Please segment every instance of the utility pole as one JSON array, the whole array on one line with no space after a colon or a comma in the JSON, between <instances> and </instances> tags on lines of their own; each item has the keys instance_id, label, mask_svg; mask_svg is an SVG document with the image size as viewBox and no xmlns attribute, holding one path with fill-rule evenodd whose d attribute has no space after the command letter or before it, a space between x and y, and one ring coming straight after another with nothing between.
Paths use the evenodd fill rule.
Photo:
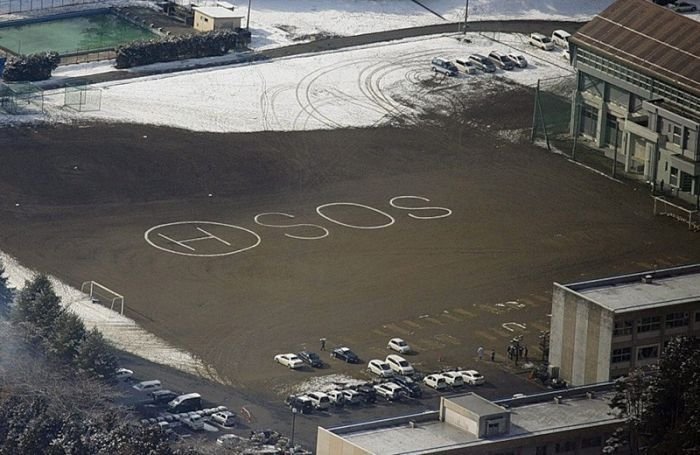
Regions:
<instances>
[{"instance_id":1,"label":"utility pole","mask_svg":"<svg viewBox=\"0 0 700 455\"><path fill-rule=\"evenodd\" d=\"M249 0L248 3L247 17L246 24L246 30L249 31L250 16L251 6L252 0Z\"/></svg>"},{"instance_id":2,"label":"utility pole","mask_svg":"<svg viewBox=\"0 0 700 455\"><path fill-rule=\"evenodd\" d=\"M467 28L468 14L469 4L469 0L466 0L465 8L464 27L464 33L466 36Z\"/></svg>"}]
</instances>

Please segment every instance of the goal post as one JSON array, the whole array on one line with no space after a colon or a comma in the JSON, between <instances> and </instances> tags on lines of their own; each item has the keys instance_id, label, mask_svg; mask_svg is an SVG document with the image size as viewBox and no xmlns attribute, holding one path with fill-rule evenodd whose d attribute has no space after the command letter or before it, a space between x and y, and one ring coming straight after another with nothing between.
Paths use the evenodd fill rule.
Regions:
<instances>
[{"instance_id":1,"label":"goal post","mask_svg":"<svg viewBox=\"0 0 700 455\"><path fill-rule=\"evenodd\" d=\"M117 306L121 315L124 315L124 296L95 281L87 281L82 283L80 291L90 296L94 303L98 303L103 300L110 303L110 309L114 311L116 305Z\"/></svg>"},{"instance_id":2,"label":"goal post","mask_svg":"<svg viewBox=\"0 0 700 455\"><path fill-rule=\"evenodd\" d=\"M654 206L653 211L654 215L661 215L670 217L688 225L689 230L700 231L700 211L688 209L673 203L662 197L653 197L654 201Z\"/></svg>"}]
</instances>

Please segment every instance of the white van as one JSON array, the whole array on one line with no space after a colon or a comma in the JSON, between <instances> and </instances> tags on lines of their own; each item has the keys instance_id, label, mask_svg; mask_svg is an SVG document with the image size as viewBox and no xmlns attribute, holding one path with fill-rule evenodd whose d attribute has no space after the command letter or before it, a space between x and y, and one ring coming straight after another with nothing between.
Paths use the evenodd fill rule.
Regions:
<instances>
[{"instance_id":1,"label":"white van","mask_svg":"<svg viewBox=\"0 0 700 455\"><path fill-rule=\"evenodd\" d=\"M530 45L534 46L546 51L554 50L554 45L550 38L546 36L539 33L531 33L528 41Z\"/></svg>"},{"instance_id":2,"label":"white van","mask_svg":"<svg viewBox=\"0 0 700 455\"><path fill-rule=\"evenodd\" d=\"M564 30L555 30L552 34L551 38L553 43L557 46L562 49L569 50L569 44L568 40L571 34Z\"/></svg>"},{"instance_id":3,"label":"white van","mask_svg":"<svg viewBox=\"0 0 700 455\"><path fill-rule=\"evenodd\" d=\"M134 389L141 392L151 392L162 389L161 382L158 380L150 380L148 381L143 381L138 383L133 386Z\"/></svg>"},{"instance_id":4,"label":"white van","mask_svg":"<svg viewBox=\"0 0 700 455\"><path fill-rule=\"evenodd\" d=\"M199 410L202 408L201 402L201 398L200 394L196 393L190 393L188 394L180 395L168 403L169 411L175 413L189 412Z\"/></svg>"}]
</instances>

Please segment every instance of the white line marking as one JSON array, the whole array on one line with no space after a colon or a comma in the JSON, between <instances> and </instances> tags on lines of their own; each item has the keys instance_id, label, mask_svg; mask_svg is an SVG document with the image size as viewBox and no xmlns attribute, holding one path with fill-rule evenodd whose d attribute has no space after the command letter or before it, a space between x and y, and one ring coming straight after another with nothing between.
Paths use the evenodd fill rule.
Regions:
<instances>
[{"instance_id":1,"label":"white line marking","mask_svg":"<svg viewBox=\"0 0 700 455\"><path fill-rule=\"evenodd\" d=\"M234 225L209 221L182 221L176 222L166 223L154 226L145 231L144 236L145 241L154 248L170 253L184 256L197 257L218 257L232 255L250 250L258 246L262 240L260 236L253 231L246 228ZM195 225L195 229L199 229L199 225L206 225L221 226L236 230L242 231L251 235L255 238L255 242L249 246L221 253L211 253L203 254L183 252L170 249L156 244L149 238L155 230L171 226L185 225L187 224ZM160 233L156 233L160 236L168 239L174 243L191 250L196 251L182 242L170 238ZM191 241L194 239L190 239L183 242ZM204 238L196 238L196 240L200 240ZM222 243L229 243L224 241Z\"/></svg>"},{"instance_id":2,"label":"white line marking","mask_svg":"<svg viewBox=\"0 0 700 455\"><path fill-rule=\"evenodd\" d=\"M182 247L188 249L192 251L196 251L195 249L185 244L184 243L171 238L161 233L158 233L159 236L165 239Z\"/></svg>"},{"instance_id":3,"label":"white line marking","mask_svg":"<svg viewBox=\"0 0 700 455\"><path fill-rule=\"evenodd\" d=\"M415 215L409 212L408 216L417 219L424 220L444 218L449 216L453 213L450 209L442 207L408 207L397 205L394 201L401 199L417 199L426 202L430 202L430 199L420 196L396 196L389 201L390 205L395 208L406 210L443 210L447 212L441 215L427 216L423 216Z\"/></svg>"},{"instance_id":4,"label":"white line marking","mask_svg":"<svg viewBox=\"0 0 700 455\"><path fill-rule=\"evenodd\" d=\"M232 244L207 231L198 226L196 229L205 234L211 236L209 237L215 239L228 246L232 246L230 245Z\"/></svg>"},{"instance_id":5,"label":"white line marking","mask_svg":"<svg viewBox=\"0 0 700 455\"><path fill-rule=\"evenodd\" d=\"M378 209L366 205L348 202L336 202L334 203L329 203L321 205L316 208L316 212L322 217L327 220L339 225L350 228L368 230L385 228L394 224L395 220L392 216ZM337 206L339 205L345 205L365 208L385 216L391 220L388 223L376 226L360 226L344 223L336 220L322 213L322 209L331 206Z\"/></svg>"}]
</instances>

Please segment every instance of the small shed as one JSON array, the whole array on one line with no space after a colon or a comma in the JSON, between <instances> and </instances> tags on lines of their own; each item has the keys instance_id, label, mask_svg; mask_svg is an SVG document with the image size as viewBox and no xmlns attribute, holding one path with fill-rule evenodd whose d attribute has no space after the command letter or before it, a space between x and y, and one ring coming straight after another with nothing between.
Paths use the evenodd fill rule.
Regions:
<instances>
[{"instance_id":1,"label":"small shed","mask_svg":"<svg viewBox=\"0 0 700 455\"><path fill-rule=\"evenodd\" d=\"M199 31L206 31L232 29L240 28L243 17L235 14L232 10L218 6L211 7L193 7L194 15L194 28Z\"/></svg>"}]
</instances>

